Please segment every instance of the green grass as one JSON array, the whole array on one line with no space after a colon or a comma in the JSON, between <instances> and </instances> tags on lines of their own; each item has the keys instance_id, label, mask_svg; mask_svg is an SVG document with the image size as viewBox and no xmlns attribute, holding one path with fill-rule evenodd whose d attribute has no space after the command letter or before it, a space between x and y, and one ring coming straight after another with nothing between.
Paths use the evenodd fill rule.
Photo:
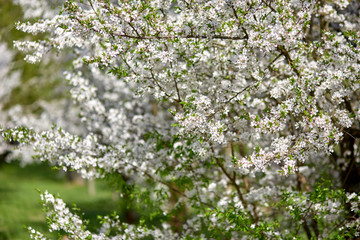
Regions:
<instances>
[{"instance_id":1,"label":"green grass","mask_svg":"<svg viewBox=\"0 0 360 240\"><path fill-rule=\"evenodd\" d=\"M26 227L30 226L44 233L53 239L57 239L56 233L48 233L45 218L45 214L42 210L39 193L35 189L42 191L48 190L50 193L57 194L72 208L74 202L84 213L84 218L90 219L89 230L93 230L98 226L97 219L97 215L109 214L115 211L122 213L124 208L124 203L113 199L113 192L104 181L96 181L95 186L96 192L93 196L89 196L86 183L73 183L66 180L66 176L62 175L57 170L51 170L50 167L44 164L40 165L32 165L22 168L17 164L2 164L0 167L0 240L18 240L29 239L29 235Z\"/></svg>"}]
</instances>

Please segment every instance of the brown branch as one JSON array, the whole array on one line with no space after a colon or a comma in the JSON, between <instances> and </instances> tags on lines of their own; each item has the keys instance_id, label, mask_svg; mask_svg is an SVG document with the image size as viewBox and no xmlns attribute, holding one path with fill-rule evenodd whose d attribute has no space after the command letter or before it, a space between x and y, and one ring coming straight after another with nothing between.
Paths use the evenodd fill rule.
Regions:
<instances>
[{"instance_id":1,"label":"brown branch","mask_svg":"<svg viewBox=\"0 0 360 240\"><path fill-rule=\"evenodd\" d=\"M314 218L313 217L311 225L315 233L316 238L317 240L320 234L318 226L318 221Z\"/></svg>"},{"instance_id":2,"label":"brown branch","mask_svg":"<svg viewBox=\"0 0 360 240\"><path fill-rule=\"evenodd\" d=\"M239 19L238 15L233 5L231 5L231 7L233 11L233 13L236 18L240 24L241 25L242 25L241 22ZM246 29L242 26L241 27L244 32L246 40L247 39L249 39L249 36L246 30Z\"/></svg>"},{"instance_id":3,"label":"brown branch","mask_svg":"<svg viewBox=\"0 0 360 240\"><path fill-rule=\"evenodd\" d=\"M224 105L225 105L229 103L240 94L242 93L254 85L255 84L251 84L245 87L245 88L238 92L232 97L226 101Z\"/></svg>"},{"instance_id":4,"label":"brown branch","mask_svg":"<svg viewBox=\"0 0 360 240\"><path fill-rule=\"evenodd\" d=\"M307 182L305 177L298 171L296 173L297 177L298 187L299 192L301 189L301 184L303 185L306 192L310 192L309 184Z\"/></svg>"},{"instance_id":5,"label":"brown branch","mask_svg":"<svg viewBox=\"0 0 360 240\"><path fill-rule=\"evenodd\" d=\"M305 177L298 171L296 172L297 178L297 188L298 192L301 192L301 184L303 184L306 192L310 192L310 189L307 182ZM312 237L311 231L307 223L306 218L306 217L311 209L312 204L311 204L308 209L306 213L302 218L303 222L303 224L302 225L306 233L307 237L309 240L313 238ZM312 226L316 232L317 229L317 233L318 231L317 222L312 221ZM299 168L300 163L297 160L297 167Z\"/></svg>"},{"instance_id":6,"label":"brown branch","mask_svg":"<svg viewBox=\"0 0 360 240\"><path fill-rule=\"evenodd\" d=\"M179 39L207 39L211 40L213 39L232 40L243 40L248 38L245 36L242 37L238 36L226 36L218 35L210 36L198 35L170 36L137 36L125 34L119 34L115 32L113 34L118 37L121 37L135 39L143 40L160 39L168 39L172 40Z\"/></svg>"},{"instance_id":7,"label":"brown branch","mask_svg":"<svg viewBox=\"0 0 360 240\"><path fill-rule=\"evenodd\" d=\"M348 134L347 138L344 139L348 140L344 143L348 143L348 147L351 153L350 156L350 164L348 168L347 169L345 177L342 184L342 187L345 188L347 181L353 169L356 162L355 151L354 146L356 139L353 135L357 135L358 133L354 128L352 133L351 131L352 134ZM354 112L350 102L351 101L345 100L345 105L347 110L351 113L353 113ZM349 137L350 136L352 137Z\"/></svg>"},{"instance_id":8,"label":"brown branch","mask_svg":"<svg viewBox=\"0 0 360 240\"><path fill-rule=\"evenodd\" d=\"M308 239L311 240L312 239L312 235L309 227L306 221L307 220L302 220L304 221L303 226L304 229L306 233Z\"/></svg>"},{"instance_id":9,"label":"brown branch","mask_svg":"<svg viewBox=\"0 0 360 240\"><path fill-rule=\"evenodd\" d=\"M346 172L346 175L344 179L342 184L342 188L345 188L346 184L351 172L352 172L353 169L356 162L355 160L356 160L355 156L354 155L354 148L355 140L350 138L349 139L349 146L351 153L351 157L350 155L351 161L350 159L350 164Z\"/></svg>"},{"instance_id":10,"label":"brown branch","mask_svg":"<svg viewBox=\"0 0 360 240\"><path fill-rule=\"evenodd\" d=\"M259 221L259 217L256 211L256 207L253 203L253 215L247 210L248 206L248 205L245 200L239 186L236 182L236 175L233 176L235 177L231 177L222 164L219 160L218 158L215 158L218 165L221 169L222 171L227 177L230 181L233 186L234 186L239 197L241 202L248 213L252 220L256 223Z\"/></svg>"},{"instance_id":11,"label":"brown branch","mask_svg":"<svg viewBox=\"0 0 360 240\"><path fill-rule=\"evenodd\" d=\"M133 25L129 22L128 21L129 26L133 29L137 36L141 38L141 36Z\"/></svg>"},{"instance_id":12,"label":"brown branch","mask_svg":"<svg viewBox=\"0 0 360 240\"><path fill-rule=\"evenodd\" d=\"M288 63L293 70L296 74L299 78L300 77L300 73L298 69L294 67L294 62L291 58L288 51L286 50L284 46L280 45L278 45L277 48L285 57Z\"/></svg>"},{"instance_id":13,"label":"brown branch","mask_svg":"<svg viewBox=\"0 0 360 240\"><path fill-rule=\"evenodd\" d=\"M240 200L242 203L245 209L247 209L247 205L248 206L239 187L234 178L230 176L230 175L226 170L222 164L219 160L218 158L215 158L218 165L221 169L222 171L227 177L235 188L237 193L239 196ZM251 217L251 214L250 215Z\"/></svg>"},{"instance_id":14,"label":"brown branch","mask_svg":"<svg viewBox=\"0 0 360 240\"><path fill-rule=\"evenodd\" d=\"M189 198L185 193L180 191L176 188L170 183L157 178L156 178L146 171L142 170L137 166L131 163L129 163L133 168L147 176L149 178L156 182L158 182L166 186L173 191L177 193L187 199L189 199ZM213 208L215 207L206 202L202 202L202 204L207 205L209 207Z\"/></svg>"},{"instance_id":15,"label":"brown branch","mask_svg":"<svg viewBox=\"0 0 360 240\"><path fill-rule=\"evenodd\" d=\"M164 89L160 84L157 79L156 79L154 74L152 70L153 69L150 69L151 79L153 79L154 82L156 86L158 86L161 91L164 92L165 96L169 98L169 99L173 99L172 98ZM177 102L177 100L173 100L176 102Z\"/></svg>"},{"instance_id":16,"label":"brown branch","mask_svg":"<svg viewBox=\"0 0 360 240\"><path fill-rule=\"evenodd\" d=\"M266 4L265 5L271 9L271 12L272 10L275 14L277 12L269 3L268 4L266 0L262 0L262 3Z\"/></svg>"},{"instance_id":17,"label":"brown branch","mask_svg":"<svg viewBox=\"0 0 360 240\"><path fill-rule=\"evenodd\" d=\"M175 75L173 78L175 87L177 94L177 102L180 102L178 103L182 102L182 101L179 88L178 89L178 84L176 80L176 79ZM167 44L165 42L164 44L167 52L168 50L169 52L169 48ZM173 68L173 65L171 61L170 64L171 68Z\"/></svg>"}]
</instances>

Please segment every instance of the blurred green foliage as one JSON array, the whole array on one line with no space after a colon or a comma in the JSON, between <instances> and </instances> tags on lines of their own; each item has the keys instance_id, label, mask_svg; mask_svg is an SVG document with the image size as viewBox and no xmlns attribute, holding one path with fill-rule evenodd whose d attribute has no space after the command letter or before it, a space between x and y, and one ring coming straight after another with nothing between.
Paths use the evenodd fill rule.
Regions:
<instances>
[{"instance_id":1,"label":"blurred green foliage","mask_svg":"<svg viewBox=\"0 0 360 240\"><path fill-rule=\"evenodd\" d=\"M0 0L0 39L2 42L6 42L9 46L12 45L12 41L15 39L20 39L24 37L23 33L15 29L14 23L21 20L23 15L21 8L18 6L13 4L11 0Z\"/></svg>"},{"instance_id":2,"label":"blurred green foliage","mask_svg":"<svg viewBox=\"0 0 360 240\"><path fill-rule=\"evenodd\" d=\"M90 231L96 229L99 224L97 218L98 215L104 215L113 213L114 211L119 212L123 221L126 217L120 213L124 213L125 203L119 197L119 192L113 192L109 186L104 181L98 180L95 183L96 193L92 196L89 195L87 186L85 182L69 182L63 173L51 169L47 164L41 164L29 165L23 168L13 162L12 164L2 164L0 167L0 240L18 240L29 239L29 234L26 228L30 226L44 233L53 239L57 238L56 233L48 233L47 226L45 219L45 214L40 203L40 197L37 189L43 192L47 189L50 193L57 194L66 202L68 207L72 208L74 201L76 205L84 214L84 218L90 219L89 228Z\"/></svg>"},{"instance_id":3,"label":"blurred green foliage","mask_svg":"<svg viewBox=\"0 0 360 240\"><path fill-rule=\"evenodd\" d=\"M39 34L35 36L26 34L20 31L15 28L15 23L19 21L24 21L22 10L20 6L13 4L11 0L0 0L0 42L6 43L9 49L13 49L14 51L13 67L12 71L20 71L21 75L21 85L13 90L10 98L8 102L3 105L3 110L7 110L13 106L19 104L24 106L33 104L38 100L44 100L49 102L63 98L67 96L66 89L64 82L61 78L61 71L72 64L64 59L60 59L55 56L48 61L44 61L36 64L31 64L24 61L25 54L17 51L12 46L14 40L35 40L45 37Z\"/></svg>"}]
</instances>

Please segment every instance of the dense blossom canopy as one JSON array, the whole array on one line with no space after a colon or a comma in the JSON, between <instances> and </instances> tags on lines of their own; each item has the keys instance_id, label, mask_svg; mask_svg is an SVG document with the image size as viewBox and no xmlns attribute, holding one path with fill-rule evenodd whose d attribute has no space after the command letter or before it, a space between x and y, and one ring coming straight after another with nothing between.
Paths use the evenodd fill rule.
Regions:
<instances>
[{"instance_id":1,"label":"dense blossom canopy","mask_svg":"<svg viewBox=\"0 0 360 240\"><path fill-rule=\"evenodd\" d=\"M135 0L89 0L77 1L67 0L59 13L38 10L34 16L43 18L17 24L18 29L31 34L47 33L48 38L37 41L19 41L14 43L16 48L28 53L25 60L35 63L50 51L65 52L72 61L72 67L64 75L71 87L71 96L81 109L80 117L85 130L80 135L56 126L46 131L40 131L30 126L2 130L3 137L32 145L40 161L47 161L66 170L75 170L85 178L115 177L129 185L136 186L136 200L153 208L154 214L163 216L162 224L154 226L145 221L135 225L121 221L116 217L104 216L103 227L96 233L89 232L84 221L69 210L61 200L46 192L41 196L50 218L49 230L63 232L71 239L140 239L150 235L155 239L258 239L324 238L360 236L359 191L360 83L360 33L359 2L340 0L278 0L274 1L190 0L157 1ZM44 239L42 234L30 228L33 239ZM38 0L39 6L48 7Z\"/></svg>"}]
</instances>

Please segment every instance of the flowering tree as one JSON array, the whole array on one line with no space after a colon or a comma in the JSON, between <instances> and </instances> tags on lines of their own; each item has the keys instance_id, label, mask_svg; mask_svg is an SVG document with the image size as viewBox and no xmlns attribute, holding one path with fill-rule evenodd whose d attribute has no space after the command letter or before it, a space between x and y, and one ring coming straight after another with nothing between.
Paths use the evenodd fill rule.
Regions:
<instances>
[{"instance_id":1,"label":"flowering tree","mask_svg":"<svg viewBox=\"0 0 360 240\"><path fill-rule=\"evenodd\" d=\"M18 23L17 28L28 33L49 33L48 38L38 41L15 42L16 48L29 53L25 59L30 62L40 61L43 55L52 50L60 52L71 47L74 51L72 68L65 75L71 87L71 96L81 109L80 117L87 134L78 135L58 127L40 132L24 126L11 129L2 129L3 137L33 146L40 160L50 162L66 170L75 170L85 178L106 178L118 184L120 192L135 200L139 209L151 209L152 215L143 217L135 224L120 221L116 215L102 217L102 226L97 233L86 230L86 221L67 208L62 200L46 192L41 196L48 215L50 231L58 231L72 239L184 239L301 238L337 238L349 239L360 235L359 160L360 108L359 2L342 0L316 1L299 0L255 1L215 0L211 1L177 0L171 1L121 0L116 3L108 0L67 0L58 14L32 22ZM30 228L32 239L46 238L39 232ZM158 223L151 222L153 218L160 219Z\"/></svg>"}]
</instances>

